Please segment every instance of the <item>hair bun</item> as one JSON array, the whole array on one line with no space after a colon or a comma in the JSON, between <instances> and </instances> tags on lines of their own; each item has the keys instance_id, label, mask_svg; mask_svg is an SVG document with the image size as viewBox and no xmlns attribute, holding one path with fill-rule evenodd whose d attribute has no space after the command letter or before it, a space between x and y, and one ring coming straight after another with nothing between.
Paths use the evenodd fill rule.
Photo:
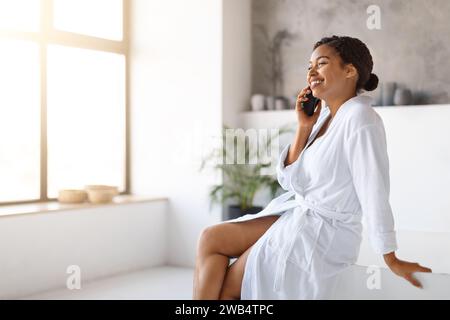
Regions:
<instances>
[{"instance_id":1,"label":"hair bun","mask_svg":"<svg viewBox=\"0 0 450 320\"><path fill-rule=\"evenodd\" d=\"M369 78L365 85L364 84L364 89L367 91L372 91L376 89L378 85L379 81L378 76L373 73L371 73Z\"/></svg>"}]
</instances>

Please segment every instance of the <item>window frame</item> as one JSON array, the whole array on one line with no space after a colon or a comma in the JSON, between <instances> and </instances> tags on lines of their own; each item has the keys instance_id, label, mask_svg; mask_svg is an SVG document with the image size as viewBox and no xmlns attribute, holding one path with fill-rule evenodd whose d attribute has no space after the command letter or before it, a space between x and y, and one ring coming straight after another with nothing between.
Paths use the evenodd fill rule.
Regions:
<instances>
[{"instance_id":1,"label":"window frame","mask_svg":"<svg viewBox=\"0 0 450 320\"><path fill-rule=\"evenodd\" d=\"M40 195L39 199L24 200L5 202L0 202L0 206L22 204L39 203L58 200L55 198L48 198L48 180L47 137L47 50L49 45L60 45L64 46L119 54L124 55L125 61L125 160L125 189L120 194L130 194L130 107L129 91L130 68L129 54L130 8L130 0L122 0L123 12L123 36L121 41L99 38L91 36L58 30L53 27L53 11L54 5L53 0L40 0L40 27L38 32L32 32L8 30L0 30L0 38L5 39L22 40L34 42L39 46L40 74L41 79L40 90L41 95L40 108Z\"/></svg>"}]
</instances>

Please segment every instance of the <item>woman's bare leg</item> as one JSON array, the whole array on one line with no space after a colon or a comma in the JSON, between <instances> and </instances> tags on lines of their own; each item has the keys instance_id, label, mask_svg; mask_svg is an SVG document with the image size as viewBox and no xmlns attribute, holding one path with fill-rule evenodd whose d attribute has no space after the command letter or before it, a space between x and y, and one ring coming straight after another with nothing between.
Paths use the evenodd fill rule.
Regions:
<instances>
[{"instance_id":1,"label":"woman's bare leg","mask_svg":"<svg viewBox=\"0 0 450 320\"><path fill-rule=\"evenodd\" d=\"M222 223L205 228L202 232L199 238L197 249L196 263L194 275L193 294L193 299L204 299L215 300L219 299L230 257L239 257L257 241L280 216L274 215L254 219L248 221L238 222Z\"/></svg>"},{"instance_id":2,"label":"woman's bare leg","mask_svg":"<svg viewBox=\"0 0 450 320\"><path fill-rule=\"evenodd\" d=\"M247 259L251 249L254 246L251 246L230 266L227 269L223 284L220 295L220 300L239 300L241 297L241 289L245 267Z\"/></svg>"}]
</instances>

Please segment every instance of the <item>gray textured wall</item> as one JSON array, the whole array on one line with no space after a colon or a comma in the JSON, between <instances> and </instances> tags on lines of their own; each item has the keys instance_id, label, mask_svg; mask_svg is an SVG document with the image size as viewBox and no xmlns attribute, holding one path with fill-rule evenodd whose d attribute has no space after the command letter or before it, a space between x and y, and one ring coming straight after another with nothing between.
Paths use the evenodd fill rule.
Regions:
<instances>
[{"instance_id":1,"label":"gray textured wall","mask_svg":"<svg viewBox=\"0 0 450 320\"><path fill-rule=\"evenodd\" d=\"M412 90L415 104L450 103L450 0L293 0L253 0L252 7L252 89L253 93L270 94L271 83L267 76L269 69L267 53L267 43L263 29L271 39L277 31L285 28L297 36L282 47L282 57L284 64L284 89L281 94L290 97L296 95L300 87L306 85L306 71L314 43L324 36L339 35L346 35L359 38L370 48L374 61L374 71L379 77L381 82L395 81L398 85ZM365 24L369 15L366 11L370 4L378 5L381 10L381 30L369 30ZM380 93L378 89L370 94L375 97Z\"/></svg>"}]
</instances>

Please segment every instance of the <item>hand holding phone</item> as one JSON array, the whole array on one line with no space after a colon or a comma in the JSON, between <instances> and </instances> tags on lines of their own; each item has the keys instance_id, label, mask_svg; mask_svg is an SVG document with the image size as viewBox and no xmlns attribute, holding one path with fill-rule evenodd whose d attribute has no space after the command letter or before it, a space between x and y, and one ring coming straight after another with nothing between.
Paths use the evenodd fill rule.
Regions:
<instances>
[{"instance_id":1,"label":"hand holding phone","mask_svg":"<svg viewBox=\"0 0 450 320\"><path fill-rule=\"evenodd\" d=\"M302 104L302 108L305 113L309 116L312 116L314 113L315 109L320 101L321 100L315 97L314 97L310 88L307 89L309 89L309 93L306 94L307 101L303 101Z\"/></svg>"},{"instance_id":2,"label":"hand holding phone","mask_svg":"<svg viewBox=\"0 0 450 320\"><path fill-rule=\"evenodd\" d=\"M305 128L312 128L317 121L320 114L321 110L322 103L320 103L321 100L313 96L310 89L308 85L302 89L298 95L296 105L296 112L299 126Z\"/></svg>"}]
</instances>

